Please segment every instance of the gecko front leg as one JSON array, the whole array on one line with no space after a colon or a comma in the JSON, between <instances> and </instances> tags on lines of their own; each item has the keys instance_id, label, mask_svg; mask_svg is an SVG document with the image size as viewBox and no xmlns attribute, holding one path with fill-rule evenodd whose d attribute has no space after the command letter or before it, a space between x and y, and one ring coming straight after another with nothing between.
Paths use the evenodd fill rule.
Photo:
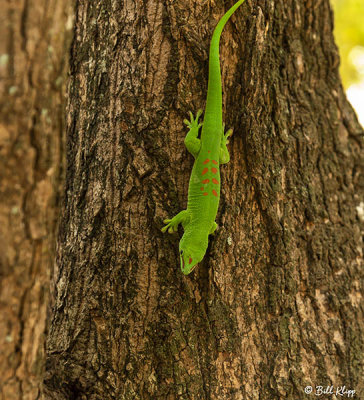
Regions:
<instances>
[{"instance_id":1,"label":"gecko front leg","mask_svg":"<svg viewBox=\"0 0 364 400\"><path fill-rule=\"evenodd\" d=\"M216 230L218 227L217 223L215 222L213 222L212 226L209 232L209 236L210 235L214 234Z\"/></svg>"},{"instance_id":2,"label":"gecko front leg","mask_svg":"<svg viewBox=\"0 0 364 400\"><path fill-rule=\"evenodd\" d=\"M187 210L182 210L184 211L179 212L176 216L171 219L166 219L163 221L166 225L161 230L162 232L166 232L168 230L169 233L177 232L179 223L180 225L181 223L184 228L186 224L187 224L190 218L189 219L189 214Z\"/></svg>"},{"instance_id":3,"label":"gecko front leg","mask_svg":"<svg viewBox=\"0 0 364 400\"><path fill-rule=\"evenodd\" d=\"M190 117L190 121L186 120L185 118L184 123L189 127L189 131L185 138L184 142L187 149L196 159L201 147L201 143L200 139L197 138L199 130L203 123L199 123L198 120L202 113L202 110L199 110L196 115L196 118L193 118L193 116L192 112L189 112Z\"/></svg>"}]
</instances>

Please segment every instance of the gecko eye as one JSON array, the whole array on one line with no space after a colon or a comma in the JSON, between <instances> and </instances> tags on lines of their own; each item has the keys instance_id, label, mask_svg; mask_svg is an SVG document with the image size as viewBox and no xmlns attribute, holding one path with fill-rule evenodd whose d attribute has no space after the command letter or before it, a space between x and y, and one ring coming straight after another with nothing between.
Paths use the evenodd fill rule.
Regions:
<instances>
[{"instance_id":1,"label":"gecko eye","mask_svg":"<svg viewBox=\"0 0 364 400\"><path fill-rule=\"evenodd\" d=\"M183 254L183 250L180 250L180 254L182 255Z\"/></svg>"}]
</instances>

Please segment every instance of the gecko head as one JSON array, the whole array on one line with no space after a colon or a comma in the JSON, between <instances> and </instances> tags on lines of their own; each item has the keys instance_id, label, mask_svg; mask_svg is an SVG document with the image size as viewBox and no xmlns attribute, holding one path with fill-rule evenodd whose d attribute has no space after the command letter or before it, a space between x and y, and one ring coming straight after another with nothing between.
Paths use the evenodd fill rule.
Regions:
<instances>
[{"instance_id":1,"label":"gecko head","mask_svg":"<svg viewBox=\"0 0 364 400\"><path fill-rule=\"evenodd\" d=\"M201 262L205 254L207 247L207 243L206 246L193 243L189 244L189 243L185 241L180 244L180 261L181 269L184 275L187 275L192 272L199 262Z\"/></svg>"}]
</instances>

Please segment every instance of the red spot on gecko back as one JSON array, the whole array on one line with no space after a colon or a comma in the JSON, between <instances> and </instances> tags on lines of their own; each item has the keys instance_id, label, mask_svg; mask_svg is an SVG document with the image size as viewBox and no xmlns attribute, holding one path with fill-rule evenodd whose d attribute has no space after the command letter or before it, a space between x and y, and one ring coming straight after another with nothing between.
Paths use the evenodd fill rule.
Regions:
<instances>
[{"instance_id":1,"label":"red spot on gecko back","mask_svg":"<svg viewBox=\"0 0 364 400\"><path fill-rule=\"evenodd\" d=\"M214 184L218 184L219 183L217 179L213 178L212 181Z\"/></svg>"},{"instance_id":2,"label":"red spot on gecko back","mask_svg":"<svg viewBox=\"0 0 364 400\"><path fill-rule=\"evenodd\" d=\"M206 192L204 192L203 195L206 196L209 194Z\"/></svg>"},{"instance_id":3,"label":"red spot on gecko back","mask_svg":"<svg viewBox=\"0 0 364 400\"><path fill-rule=\"evenodd\" d=\"M204 187L201 187L200 190L203 191L204 191Z\"/></svg>"},{"instance_id":4,"label":"red spot on gecko back","mask_svg":"<svg viewBox=\"0 0 364 400\"><path fill-rule=\"evenodd\" d=\"M210 160L208 158L202 163L205 164L209 163Z\"/></svg>"},{"instance_id":5,"label":"red spot on gecko back","mask_svg":"<svg viewBox=\"0 0 364 400\"><path fill-rule=\"evenodd\" d=\"M204 168L202 172L202 175L206 174L208 172L208 168Z\"/></svg>"},{"instance_id":6,"label":"red spot on gecko back","mask_svg":"<svg viewBox=\"0 0 364 400\"><path fill-rule=\"evenodd\" d=\"M214 196L218 197L218 195L216 191L215 190L214 188L212 191L212 192Z\"/></svg>"},{"instance_id":7,"label":"red spot on gecko back","mask_svg":"<svg viewBox=\"0 0 364 400\"><path fill-rule=\"evenodd\" d=\"M217 173L217 169L215 168L211 168L212 173L216 174Z\"/></svg>"},{"instance_id":8,"label":"red spot on gecko back","mask_svg":"<svg viewBox=\"0 0 364 400\"><path fill-rule=\"evenodd\" d=\"M204 184L206 184L210 182L210 180L209 179L205 179L201 182Z\"/></svg>"},{"instance_id":9,"label":"red spot on gecko back","mask_svg":"<svg viewBox=\"0 0 364 400\"><path fill-rule=\"evenodd\" d=\"M215 160L212 160L212 163L216 165L219 163Z\"/></svg>"},{"instance_id":10,"label":"red spot on gecko back","mask_svg":"<svg viewBox=\"0 0 364 400\"><path fill-rule=\"evenodd\" d=\"M192 258L190 256L189 260L189 264L193 263L192 262Z\"/></svg>"}]
</instances>

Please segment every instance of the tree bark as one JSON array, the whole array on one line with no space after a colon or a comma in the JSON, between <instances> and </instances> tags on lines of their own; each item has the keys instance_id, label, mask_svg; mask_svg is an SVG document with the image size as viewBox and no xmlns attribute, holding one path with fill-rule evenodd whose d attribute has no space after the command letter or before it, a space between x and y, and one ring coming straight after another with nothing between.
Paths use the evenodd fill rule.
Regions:
<instances>
[{"instance_id":1,"label":"tree bark","mask_svg":"<svg viewBox=\"0 0 364 400\"><path fill-rule=\"evenodd\" d=\"M11 1L0 0L0 86L1 98L0 121L0 342L0 400L31 400L39 398L45 359L45 344L47 308L50 277L55 251L55 242L60 200L60 188L64 171L64 101L68 50L72 29L71 9L69 0L47 0Z\"/></svg>"},{"instance_id":2,"label":"tree bark","mask_svg":"<svg viewBox=\"0 0 364 400\"><path fill-rule=\"evenodd\" d=\"M233 2L156 1L111 1L78 2L76 6L75 36L71 51L71 75L67 116L67 170L64 212L60 229L53 314L47 345L45 399L306 399L305 386L341 386L363 394L363 360L362 239L364 216L363 150L362 131L342 89L338 72L339 59L332 32L332 14L328 1L281 0L247 1L228 22L221 41L221 56L225 123L235 131L230 147L231 162L222 168L222 197L217 220L219 229L210 242L207 256L191 276L184 277L179 268L178 245L179 235L162 235L162 220L185 208L189 177L193 160L182 145L186 131L182 122L188 111L202 107L206 98L209 41L215 24Z\"/></svg>"}]
</instances>

